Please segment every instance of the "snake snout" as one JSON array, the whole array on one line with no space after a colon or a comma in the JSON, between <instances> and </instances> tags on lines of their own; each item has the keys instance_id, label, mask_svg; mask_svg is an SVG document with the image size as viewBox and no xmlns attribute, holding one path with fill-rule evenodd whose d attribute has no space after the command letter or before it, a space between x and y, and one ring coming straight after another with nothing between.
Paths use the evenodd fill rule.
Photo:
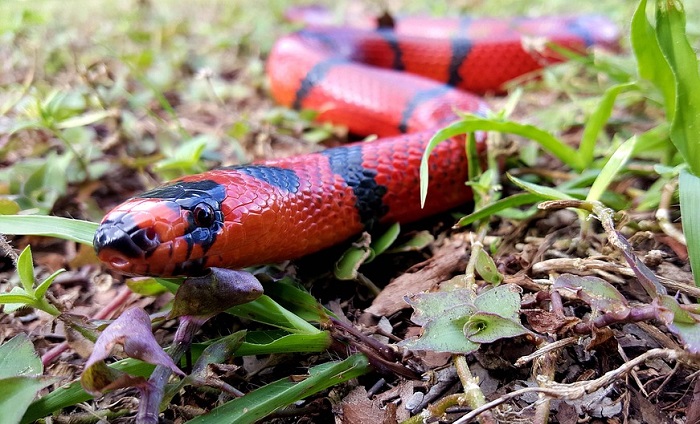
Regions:
<instances>
[{"instance_id":1,"label":"snake snout","mask_svg":"<svg viewBox=\"0 0 700 424\"><path fill-rule=\"evenodd\" d=\"M129 232L124 230L120 226L110 222L105 222L97 228L93 242L95 249L99 256L104 256L108 251L110 256L118 254L124 258L142 258L157 247L159 243L159 237L153 228L139 228Z\"/></svg>"},{"instance_id":2,"label":"snake snout","mask_svg":"<svg viewBox=\"0 0 700 424\"><path fill-rule=\"evenodd\" d=\"M152 228L146 228L144 229L140 229L131 234L131 239L135 245L147 253L155 249L159 245L160 241L157 232Z\"/></svg>"}]
</instances>

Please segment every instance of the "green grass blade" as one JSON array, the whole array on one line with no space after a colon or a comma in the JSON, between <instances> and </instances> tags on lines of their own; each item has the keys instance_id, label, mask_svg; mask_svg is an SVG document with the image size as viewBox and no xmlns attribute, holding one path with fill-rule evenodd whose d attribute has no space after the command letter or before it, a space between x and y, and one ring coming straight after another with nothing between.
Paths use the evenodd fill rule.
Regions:
<instances>
[{"instance_id":1,"label":"green grass blade","mask_svg":"<svg viewBox=\"0 0 700 424\"><path fill-rule=\"evenodd\" d=\"M255 343L244 341L241 345L235 352L236 356L262 355L266 354L323 352L329 349L334 340L328 332L323 331L315 334L288 334L272 340L267 343ZM259 335L254 334L246 338L246 341Z\"/></svg>"},{"instance_id":2,"label":"green grass blade","mask_svg":"<svg viewBox=\"0 0 700 424\"><path fill-rule=\"evenodd\" d=\"M524 205L531 204L543 199L543 197L537 194L529 193L520 193L498 200L468 215L461 218L456 225L459 226L465 226L482 219L485 219L497 213L506 209L517 207Z\"/></svg>"},{"instance_id":3,"label":"green grass blade","mask_svg":"<svg viewBox=\"0 0 700 424\"><path fill-rule=\"evenodd\" d=\"M700 178L685 171L681 171L679 178L679 184L680 204L683 228L687 244L690 264L696 286L700 286L700 208L697 207L700 205Z\"/></svg>"},{"instance_id":4,"label":"green grass blade","mask_svg":"<svg viewBox=\"0 0 700 424\"><path fill-rule=\"evenodd\" d=\"M280 408L288 405L332 386L367 373L372 369L365 356L357 354L350 357L343 361L327 363L313 367L309 371L309 375L301 381L295 382L288 378L284 378L247 394L243 397L235 399L223 405L212 410L206 414L195 418L188 423L195 424L219 424L234 423L239 424L254 423Z\"/></svg>"},{"instance_id":5,"label":"green grass blade","mask_svg":"<svg viewBox=\"0 0 700 424\"><path fill-rule=\"evenodd\" d=\"M637 85L634 83L623 83L608 88L600 100L597 107L590 116L583 132L579 149L579 154L586 167L590 166L594 158L594 149L599 135L611 116L615 101L620 93L631 89Z\"/></svg>"},{"instance_id":6,"label":"green grass blade","mask_svg":"<svg viewBox=\"0 0 700 424\"><path fill-rule=\"evenodd\" d=\"M585 200L591 202L600 200L603 194L626 164L635 148L638 137L634 136L621 144L615 151L607 162L594 182Z\"/></svg>"},{"instance_id":7,"label":"green grass blade","mask_svg":"<svg viewBox=\"0 0 700 424\"><path fill-rule=\"evenodd\" d=\"M279 328L286 330L292 333L298 333L315 334L321 331L314 326L288 310L266 295L262 295L254 301L231 308L227 311L234 315L270 325Z\"/></svg>"},{"instance_id":8,"label":"green grass blade","mask_svg":"<svg viewBox=\"0 0 700 424\"><path fill-rule=\"evenodd\" d=\"M528 182L508 174L508 178L521 188L533 194L540 196L541 199L546 200L574 200L575 198L555 188L540 185Z\"/></svg>"},{"instance_id":9,"label":"green grass blade","mask_svg":"<svg viewBox=\"0 0 700 424\"><path fill-rule=\"evenodd\" d=\"M631 43L637 62L638 72L641 77L653 83L661 93L664 99L665 107L670 119L675 113L675 92L674 77L671 69L663 54L656 37L654 28L649 22L646 15L647 0L641 0L633 16L631 27Z\"/></svg>"},{"instance_id":10,"label":"green grass blade","mask_svg":"<svg viewBox=\"0 0 700 424\"><path fill-rule=\"evenodd\" d=\"M30 215L0 215L0 234L17 235L35 235L60 238L92 246L94 234L98 226L98 223L52 216Z\"/></svg>"},{"instance_id":11,"label":"green grass blade","mask_svg":"<svg viewBox=\"0 0 700 424\"><path fill-rule=\"evenodd\" d=\"M477 131L493 131L518 135L528 138L536 142L544 149L572 168L579 171L585 168L586 164L577 151L548 132L532 125L494 118L485 118L474 115L467 115L465 118L452 124L437 132L430 140L423 155L420 167L420 184L421 202L423 206L427 195L429 179L429 157L436 146L441 142L449 138L462 134L471 133Z\"/></svg>"},{"instance_id":12,"label":"green grass blade","mask_svg":"<svg viewBox=\"0 0 700 424\"><path fill-rule=\"evenodd\" d=\"M700 75L697 57L687 38L685 31L686 21L682 3L678 1L659 1L657 3L657 21L656 32L660 47L675 76L675 114L668 113L668 118L672 119L671 138L673 142L694 174L700 177L700 90Z\"/></svg>"}]
</instances>

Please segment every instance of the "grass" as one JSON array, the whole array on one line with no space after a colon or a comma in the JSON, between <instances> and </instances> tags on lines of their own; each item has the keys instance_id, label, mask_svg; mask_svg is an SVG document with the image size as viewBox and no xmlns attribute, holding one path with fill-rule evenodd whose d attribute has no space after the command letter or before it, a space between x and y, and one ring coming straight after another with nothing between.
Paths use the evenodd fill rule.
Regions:
<instances>
[{"instance_id":1,"label":"grass","mask_svg":"<svg viewBox=\"0 0 700 424\"><path fill-rule=\"evenodd\" d=\"M342 129L316 124L307 112L292 112L275 106L267 95L263 59L277 37L294 29L281 18L290 1L271 1L264 7L220 1L189 3L139 1L99 5L83 1L64 3L48 1L30 5L20 2L1 3L0 54L5 58L0 78L0 234L44 235L89 245L96 223L110 206L161 181L217 166L308 151L320 140L344 138ZM517 306L499 315L498 302L483 309L474 306L478 281L500 284L507 256L521 253L503 232L534 232L561 256L586 261L597 254L613 265L623 256L648 292L640 307L623 301L630 293L595 281L576 281L587 288L570 300L607 318L609 310L592 300L596 295L637 320L663 322L687 353L699 350L696 305L667 296L658 278L623 244L635 239L648 258L653 249L665 251L663 261L683 269L700 269L700 213L693 208L700 196L699 101L697 59L692 47L698 41L700 6L686 2L688 44L682 15L675 9L660 9L658 20L646 6L606 0L580 6L580 12L604 13L632 34L623 41L623 48L634 53L579 60L543 72L541 80L525 82L508 97L488 99L503 110L485 118L469 116L436 134L435 142L471 130L491 131L490 171L474 176L475 211L459 219L459 226L469 226L473 261L446 296L454 305L459 327L431 327L432 334L468 334L469 352L495 340L489 336L495 329L513 326L512 336L523 333ZM67 319L72 301L95 314L99 307L87 306L100 295L93 287L70 298L70 278L87 283L81 272L97 264L90 248L76 250L74 242L57 245L43 238L11 238L13 246L28 246L16 259L18 274L8 265L0 269L0 303L5 304L3 320L12 322L10 334L34 333L11 315L22 304L48 313L39 319L48 323L54 316L86 340L96 337L100 329ZM214 331L205 326L206 344L217 344L220 334L239 327L242 319L252 324L231 355L324 353L338 340L357 339L331 324L334 315L294 282L266 284L266 296L228 310L227 326ZM379 353L371 350L341 361L332 355L304 359L303 367L291 366L304 384L290 382L290 366L266 368L275 379L253 380L261 388L210 410L195 422L217 422L222 413L232 422L252 422L330 387L366 374L383 365L396 375L404 368L392 368ZM59 385L38 365L35 351L21 336L0 346L0 364L21 360L31 373L0 373L0 385L21 381L15 394L27 410L23 423L52 414L80 414L75 406L92 398L77 384ZM457 16L463 7L478 14L503 15L570 12L570 3L551 0L533 5L520 1L497 2L406 2L401 11ZM547 200L543 207L576 207L580 231L568 240L551 240L528 225L541 218L542 210L531 206ZM389 247L379 240L346 254L363 258L355 263L339 262L342 274L361 280L376 267L396 268L392 260L373 257ZM170 280L129 281L158 300L178 287ZM135 376L148 376L153 366L125 358L111 366ZM324 300L356 297L328 276L316 278L334 287ZM436 416L462 401L448 396L434 400L428 415ZM517 135L521 147L499 157L501 134ZM545 294L547 278L563 293L567 286L556 276L569 270L558 269L536 280ZM644 230L671 241L650 247L640 241ZM470 387L465 356L454 360L464 387ZM605 206L639 219L613 223ZM689 259L683 259L677 222L680 211ZM133 411L89 411L113 419ZM257 271L264 279L279 276L280 270L264 268ZM632 281L628 275L607 273L611 282ZM169 416L187 417L172 400ZM471 394L479 408L485 399L472 386ZM205 346L194 344L192 359L198 360ZM44 355L50 346L39 333L40 349ZM57 251L71 260L50 261ZM604 329L622 325L620 319L605 323ZM649 210L667 211L657 221ZM353 7L352 2L334 6L338 11ZM393 326L407 326L406 313ZM14 407L0 402L0 415ZM156 326L167 325L162 317L155 316ZM152 305L154 314L170 308ZM603 229L591 224L592 217L603 223ZM503 161L510 175L499 175ZM374 264L358 266L369 256ZM677 399L656 395L659 402ZM700 272L694 272L696 285L700 286ZM397 227L386 238L395 241ZM10 256L14 251L1 239ZM70 270L59 276L61 266Z\"/></svg>"}]
</instances>

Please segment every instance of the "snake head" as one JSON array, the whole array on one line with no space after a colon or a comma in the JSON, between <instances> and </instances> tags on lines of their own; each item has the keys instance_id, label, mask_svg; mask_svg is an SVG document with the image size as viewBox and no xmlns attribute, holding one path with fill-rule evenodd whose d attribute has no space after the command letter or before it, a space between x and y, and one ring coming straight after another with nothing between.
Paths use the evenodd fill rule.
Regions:
<instances>
[{"instance_id":1,"label":"snake head","mask_svg":"<svg viewBox=\"0 0 700 424\"><path fill-rule=\"evenodd\" d=\"M215 242L223 227L223 214L221 210L221 203L225 197L225 188L212 180L177 181L144 193L119 205L105 216L96 232L93 243L99 259L113 269L124 274L165 276L198 273L206 268L207 251Z\"/></svg>"}]
</instances>

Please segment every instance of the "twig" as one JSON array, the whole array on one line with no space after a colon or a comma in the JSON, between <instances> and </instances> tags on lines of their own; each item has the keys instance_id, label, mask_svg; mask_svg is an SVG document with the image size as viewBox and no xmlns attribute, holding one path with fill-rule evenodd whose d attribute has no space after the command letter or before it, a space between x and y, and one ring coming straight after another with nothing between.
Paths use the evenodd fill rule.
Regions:
<instances>
[{"instance_id":1,"label":"twig","mask_svg":"<svg viewBox=\"0 0 700 424\"><path fill-rule=\"evenodd\" d=\"M458 419L452 424L464 424L475 418L481 414L523 394L534 392L543 394L552 398L559 399L572 400L580 398L586 394L591 393L611 383L622 376L628 373L637 366L649 359L658 358L664 358L668 360L678 360L689 359L690 355L685 352L668 349L652 349L617 368L606 373L602 376L596 379L587 381L582 381L569 384L550 383L545 387L530 387L511 392L472 411Z\"/></svg>"},{"instance_id":2,"label":"twig","mask_svg":"<svg viewBox=\"0 0 700 424\"><path fill-rule=\"evenodd\" d=\"M5 256L9 257L12 261L15 268L17 265L18 256L10 244L4 236L4 235L0 234L0 252Z\"/></svg>"},{"instance_id":3,"label":"twig","mask_svg":"<svg viewBox=\"0 0 700 424\"><path fill-rule=\"evenodd\" d=\"M559 354L559 350L550 350L543 355L538 357L534 361L531 371L531 375L537 382L539 387L546 387L553 382L555 374L557 361ZM538 424L546 424L548 421L549 413L551 406L551 399L542 393L538 394L539 400L536 404L535 414L533 418L533 423Z\"/></svg>"},{"instance_id":4,"label":"twig","mask_svg":"<svg viewBox=\"0 0 700 424\"><path fill-rule=\"evenodd\" d=\"M569 337L564 339L549 343L529 355L523 356L516 360L514 366L521 367L525 365L531 361L552 351L577 343L580 338L578 337Z\"/></svg>"},{"instance_id":5,"label":"twig","mask_svg":"<svg viewBox=\"0 0 700 424\"><path fill-rule=\"evenodd\" d=\"M658 209L656 213L656 218L662 231L667 235L685 246L687 246L686 238L681 231L671 223L669 207L672 201L673 194L678 183L678 179L672 179L663 186L661 193L661 197Z\"/></svg>"}]
</instances>

